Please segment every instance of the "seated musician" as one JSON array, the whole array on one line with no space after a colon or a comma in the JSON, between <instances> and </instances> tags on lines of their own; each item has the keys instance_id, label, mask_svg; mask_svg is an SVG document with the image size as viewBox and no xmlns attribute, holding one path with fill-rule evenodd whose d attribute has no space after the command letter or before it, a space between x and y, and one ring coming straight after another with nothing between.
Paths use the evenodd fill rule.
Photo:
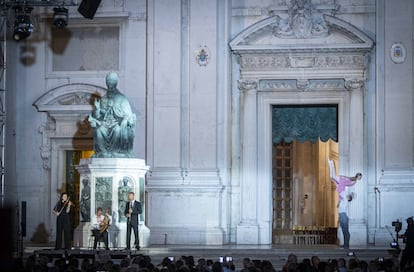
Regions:
<instances>
[{"instance_id":1,"label":"seated musician","mask_svg":"<svg viewBox=\"0 0 414 272\"><path fill-rule=\"evenodd\" d=\"M94 244L93 249L96 249L98 240L102 238L103 238L106 250L109 250L108 241L108 228L111 222L111 218L109 214L109 211L107 210L104 215L101 207L98 207L96 211L96 215L91 218L91 230L93 234L94 238Z\"/></svg>"}]
</instances>

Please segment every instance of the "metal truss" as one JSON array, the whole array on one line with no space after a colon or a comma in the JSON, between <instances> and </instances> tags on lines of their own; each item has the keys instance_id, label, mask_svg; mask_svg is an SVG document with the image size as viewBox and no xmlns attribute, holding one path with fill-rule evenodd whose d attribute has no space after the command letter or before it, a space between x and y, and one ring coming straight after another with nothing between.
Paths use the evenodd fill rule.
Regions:
<instances>
[{"instance_id":1,"label":"metal truss","mask_svg":"<svg viewBox=\"0 0 414 272\"><path fill-rule=\"evenodd\" d=\"M6 77L6 69L5 58L6 46L7 24L7 16L0 16L0 78L0 184L1 182L0 193L1 207L4 207L5 189L5 140L6 118L6 99L5 95Z\"/></svg>"}]
</instances>

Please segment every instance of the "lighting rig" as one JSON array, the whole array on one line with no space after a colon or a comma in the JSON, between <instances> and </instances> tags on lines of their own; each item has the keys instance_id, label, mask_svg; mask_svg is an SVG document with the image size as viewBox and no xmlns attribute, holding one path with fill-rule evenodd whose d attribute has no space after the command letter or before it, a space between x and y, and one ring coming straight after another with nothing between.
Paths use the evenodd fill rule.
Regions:
<instances>
[{"instance_id":1,"label":"lighting rig","mask_svg":"<svg viewBox=\"0 0 414 272\"><path fill-rule=\"evenodd\" d=\"M19 41L27 38L34 31L35 27L31 20L31 12L36 7L53 7L53 24L58 28L64 28L68 23L68 9L65 7L74 6L78 6L79 0L0 0L0 4L1 16L7 16L9 10L13 10L14 12L13 34L12 36L15 41ZM92 19L101 1L102 0L82 0L79 6L78 10L85 18Z\"/></svg>"}]
</instances>

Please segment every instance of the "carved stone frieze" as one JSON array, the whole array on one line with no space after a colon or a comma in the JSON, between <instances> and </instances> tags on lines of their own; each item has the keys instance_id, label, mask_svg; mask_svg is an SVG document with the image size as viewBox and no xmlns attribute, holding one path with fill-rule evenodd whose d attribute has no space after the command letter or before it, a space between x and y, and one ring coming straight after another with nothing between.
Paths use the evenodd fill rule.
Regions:
<instances>
[{"instance_id":1,"label":"carved stone frieze","mask_svg":"<svg viewBox=\"0 0 414 272\"><path fill-rule=\"evenodd\" d=\"M260 90L264 91L283 90L293 90L297 89L296 82L296 80L260 80L259 85Z\"/></svg>"},{"instance_id":2,"label":"carved stone frieze","mask_svg":"<svg viewBox=\"0 0 414 272\"><path fill-rule=\"evenodd\" d=\"M310 80L308 88L310 90L342 90L345 88L344 85L344 80L342 79L327 79L325 80Z\"/></svg>"},{"instance_id":3,"label":"carved stone frieze","mask_svg":"<svg viewBox=\"0 0 414 272\"><path fill-rule=\"evenodd\" d=\"M336 91L345 89L345 83L343 79L296 79L298 80L292 79L268 79L264 80L259 80L259 87L260 91Z\"/></svg>"},{"instance_id":4,"label":"carved stone frieze","mask_svg":"<svg viewBox=\"0 0 414 272\"><path fill-rule=\"evenodd\" d=\"M284 56L260 55L245 55L241 56L241 68L244 69L261 69L282 68L288 68L289 66L289 61L288 57Z\"/></svg>"},{"instance_id":5,"label":"carved stone frieze","mask_svg":"<svg viewBox=\"0 0 414 272\"><path fill-rule=\"evenodd\" d=\"M305 56L303 57L289 57L289 67L292 68L310 68L314 66L315 64L315 57L309 56L311 57Z\"/></svg>"},{"instance_id":6,"label":"carved stone frieze","mask_svg":"<svg viewBox=\"0 0 414 272\"><path fill-rule=\"evenodd\" d=\"M90 105L93 103L92 94L79 92L80 93L72 93L66 96L59 98L60 99L55 102L61 105Z\"/></svg>"},{"instance_id":7,"label":"carved stone frieze","mask_svg":"<svg viewBox=\"0 0 414 272\"><path fill-rule=\"evenodd\" d=\"M365 56L361 55L330 55L326 56L318 56L315 60L315 67L328 67L349 68L363 68L365 65Z\"/></svg>"},{"instance_id":8,"label":"carved stone frieze","mask_svg":"<svg viewBox=\"0 0 414 272\"><path fill-rule=\"evenodd\" d=\"M339 68L360 69L365 67L365 55L349 54L338 54L329 54L313 56L307 56L304 54L296 56L290 56L271 54L247 54L241 56L240 61L241 69L246 70L259 70L276 69L299 68L317 68L321 69L326 68Z\"/></svg>"}]
</instances>

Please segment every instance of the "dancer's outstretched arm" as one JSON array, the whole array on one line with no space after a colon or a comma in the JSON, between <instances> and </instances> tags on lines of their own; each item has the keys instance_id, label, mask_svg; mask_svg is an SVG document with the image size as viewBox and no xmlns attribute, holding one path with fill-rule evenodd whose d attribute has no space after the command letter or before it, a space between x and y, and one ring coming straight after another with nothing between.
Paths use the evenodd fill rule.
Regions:
<instances>
[{"instance_id":1,"label":"dancer's outstretched arm","mask_svg":"<svg viewBox=\"0 0 414 272\"><path fill-rule=\"evenodd\" d=\"M328 159L329 168L330 172L330 176L331 180L337 184L339 183L339 179L337 175L336 176L336 171L334 161L330 159Z\"/></svg>"}]
</instances>

